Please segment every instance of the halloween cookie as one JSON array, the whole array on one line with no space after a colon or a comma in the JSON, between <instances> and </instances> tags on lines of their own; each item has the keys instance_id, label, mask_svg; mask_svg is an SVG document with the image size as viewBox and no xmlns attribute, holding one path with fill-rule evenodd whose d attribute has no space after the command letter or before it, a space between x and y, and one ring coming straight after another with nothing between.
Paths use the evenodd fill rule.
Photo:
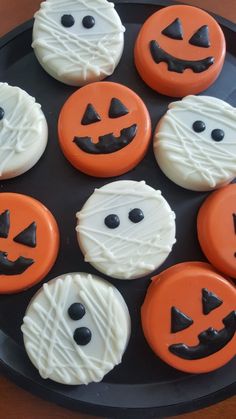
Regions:
<instances>
[{"instance_id":1,"label":"halloween cookie","mask_svg":"<svg viewBox=\"0 0 236 419\"><path fill-rule=\"evenodd\" d=\"M164 361L173 367L185 372L194 373L206 373L221 367L232 359L236 354L236 288L209 265L201 262L187 262L173 266L152 279L152 283L149 287L141 312L143 330L147 340L154 352Z\"/></svg>"},{"instance_id":2,"label":"halloween cookie","mask_svg":"<svg viewBox=\"0 0 236 419\"><path fill-rule=\"evenodd\" d=\"M28 307L23 322L22 329L24 340L25 348L30 359L44 379L49 378L59 383L75 385L101 381L104 376L116 365L120 363L128 342L130 334L130 317L125 301L117 289L109 283L98 277L83 273L71 273L59 277L44 285L33 298Z\"/></svg>"},{"instance_id":3,"label":"halloween cookie","mask_svg":"<svg viewBox=\"0 0 236 419\"><path fill-rule=\"evenodd\" d=\"M174 97L180 97L201 92L209 87L216 79L220 73L224 62L226 50L224 35L219 25L209 14L202 10L195 7L183 5L177 5L163 8L149 17L142 27L138 36L135 46L135 62L137 70L144 81L153 89L162 94Z\"/></svg>"},{"instance_id":4,"label":"halloween cookie","mask_svg":"<svg viewBox=\"0 0 236 419\"><path fill-rule=\"evenodd\" d=\"M144 182L128 181L116 181L108 184L94 191L83 207L81 211L77 213L78 224L76 229L79 244L86 261L92 264L96 269L105 274L118 279L135 279L146 275L158 268L165 260L171 251L175 240L175 216L166 200L162 197L161 192L153 189Z\"/></svg>"},{"instance_id":5,"label":"halloween cookie","mask_svg":"<svg viewBox=\"0 0 236 419\"><path fill-rule=\"evenodd\" d=\"M196 191L206 191L221 187L233 180L236 175L236 140L235 136L236 126L236 109L225 102L217 98L206 96L187 96L181 101L174 102L169 105L169 109L157 126L154 138L154 152L158 164L167 177L177 184L185 188Z\"/></svg>"},{"instance_id":6,"label":"halloween cookie","mask_svg":"<svg viewBox=\"0 0 236 419\"><path fill-rule=\"evenodd\" d=\"M74 93L66 102L61 111L59 119L58 128L60 145L65 156L71 163L76 168L89 175L99 177L108 177L121 175L135 167L143 158L147 150L151 136L151 124L149 114L146 107L140 98L130 89L120 84L109 82L98 82L84 87Z\"/></svg>"},{"instance_id":7,"label":"halloween cookie","mask_svg":"<svg viewBox=\"0 0 236 419\"><path fill-rule=\"evenodd\" d=\"M39 62L46 72L56 79L69 85L80 86L85 84L103 79L113 73L120 59L123 52L124 40L124 28L117 13L114 8L114 4L104 0L65 0L49 0L41 3L40 9L35 15L35 21L33 29L33 41L32 46Z\"/></svg>"},{"instance_id":8,"label":"halloween cookie","mask_svg":"<svg viewBox=\"0 0 236 419\"><path fill-rule=\"evenodd\" d=\"M197 225L199 242L204 253L208 260L218 269L225 274L230 276L236 279L236 183L225 187L215 192L208 197L202 205L198 214Z\"/></svg>"},{"instance_id":9,"label":"halloween cookie","mask_svg":"<svg viewBox=\"0 0 236 419\"><path fill-rule=\"evenodd\" d=\"M0 96L1 100L0 105L0 179L8 179L22 174L32 168L38 161L46 148L48 135L47 122L39 104L35 102L35 99L29 95L23 90L17 87L13 87L5 83L0 83Z\"/></svg>"},{"instance_id":10,"label":"halloween cookie","mask_svg":"<svg viewBox=\"0 0 236 419\"><path fill-rule=\"evenodd\" d=\"M0 193L0 293L12 293L22 291L32 286L45 277L52 267L56 259L59 246L59 233L56 221L53 216L45 206L38 201L28 196L12 193Z\"/></svg>"}]
</instances>

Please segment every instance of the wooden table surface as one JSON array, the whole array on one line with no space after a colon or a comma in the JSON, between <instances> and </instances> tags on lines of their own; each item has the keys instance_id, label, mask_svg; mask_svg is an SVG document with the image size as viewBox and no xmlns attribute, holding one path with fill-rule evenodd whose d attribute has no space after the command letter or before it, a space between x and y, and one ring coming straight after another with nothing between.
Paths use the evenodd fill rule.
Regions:
<instances>
[{"instance_id":1,"label":"wooden table surface","mask_svg":"<svg viewBox=\"0 0 236 419\"><path fill-rule=\"evenodd\" d=\"M72 412L40 399L21 389L4 377L0 375L0 418L15 419L87 419L99 419L97 418ZM0 37L16 26L31 18L36 10L37 10L41 0L0 0ZM236 418L236 396L223 402L206 409L196 412L180 416L177 418L190 419L197 419L204 418L213 419L224 418L231 419ZM236 23L236 0L185 0L185 3L201 7L218 14Z\"/></svg>"}]
</instances>

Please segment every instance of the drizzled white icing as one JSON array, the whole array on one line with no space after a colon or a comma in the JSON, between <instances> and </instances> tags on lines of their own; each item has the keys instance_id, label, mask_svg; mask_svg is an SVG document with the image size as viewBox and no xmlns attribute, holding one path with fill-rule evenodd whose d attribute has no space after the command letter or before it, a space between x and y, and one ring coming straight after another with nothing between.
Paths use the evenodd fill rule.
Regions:
<instances>
[{"instance_id":1,"label":"drizzled white icing","mask_svg":"<svg viewBox=\"0 0 236 419\"><path fill-rule=\"evenodd\" d=\"M170 252L175 241L175 216L168 204L159 191L154 190L143 181L139 182L131 181L120 181L110 183L95 191L85 204L81 211L77 213L78 223L76 229L79 243L86 261L90 263L98 270L112 277L123 279L132 279L144 276L150 273L162 264ZM119 228L110 229L105 225L104 220L109 214L117 214L120 220ZM144 218L140 223L132 223L129 219L129 213L134 207L143 210Z\"/></svg>"},{"instance_id":2,"label":"drizzled white icing","mask_svg":"<svg viewBox=\"0 0 236 419\"><path fill-rule=\"evenodd\" d=\"M31 168L38 161L45 149L47 142L47 124L40 105L36 103L34 98L29 95L23 90L17 87L10 86L6 83L0 83L0 105L4 112L4 117L0 121L0 179L9 178L20 175Z\"/></svg>"},{"instance_id":3,"label":"drizzled white icing","mask_svg":"<svg viewBox=\"0 0 236 419\"><path fill-rule=\"evenodd\" d=\"M48 378L64 384L87 384L92 381L97 382L116 365L120 363L124 351L128 343L130 332L130 319L127 307L119 291L112 285L98 277L83 273L74 273L61 276L44 285L31 301L23 321L22 329L26 351L32 362L36 367L43 378ZM87 327L91 330L92 336L91 340L86 346L81 346L76 343L73 337L75 328ZM75 301L84 305L86 312L82 319L74 321L68 316L68 309Z\"/></svg>"},{"instance_id":4,"label":"drizzled white icing","mask_svg":"<svg viewBox=\"0 0 236 419\"><path fill-rule=\"evenodd\" d=\"M115 68L119 61L123 51L124 39L123 33L125 29L122 25L119 17L114 8L114 4L104 0L57 0L48 0L41 4L40 10L35 15L35 22L33 32L33 47L40 63L47 72L60 81L72 85L82 85L94 81L100 80L113 73ZM75 24L69 28L64 27L61 23L61 17L65 14L71 14L75 20ZM88 15L94 16L95 22L95 26L89 29L83 27L82 22L83 18Z\"/></svg>"},{"instance_id":5,"label":"drizzled white icing","mask_svg":"<svg viewBox=\"0 0 236 419\"><path fill-rule=\"evenodd\" d=\"M212 97L204 96L191 96L186 97L181 101L174 102L169 105L169 109L160 122L157 127L154 139L154 151L158 164L165 174L173 181L179 185L191 190L202 191L209 190L217 188L231 181L236 175L236 109L223 101ZM222 129L225 134L224 139L218 143L211 138L211 132L215 129ZM202 133L196 133L192 128L193 123L198 120L204 121L206 128Z\"/></svg>"}]
</instances>

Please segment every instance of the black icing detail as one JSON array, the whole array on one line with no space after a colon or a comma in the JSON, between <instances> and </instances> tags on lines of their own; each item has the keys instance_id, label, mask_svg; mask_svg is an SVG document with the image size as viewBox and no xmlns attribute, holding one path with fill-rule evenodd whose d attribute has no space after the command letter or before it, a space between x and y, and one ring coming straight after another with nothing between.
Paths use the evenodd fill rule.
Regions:
<instances>
[{"instance_id":1,"label":"black icing detail","mask_svg":"<svg viewBox=\"0 0 236 419\"><path fill-rule=\"evenodd\" d=\"M203 313L206 315L210 313L213 310L219 307L223 302L222 300L213 293L204 288L203 290L202 288L202 299Z\"/></svg>"},{"instance_id":2,"label":"black icing detail","mask_svg":"<svg viewBox=\"0 0 236 419\"><path fill-rule=\"evenodd\" d=\"M18 275L22 273L31 266L34 262L34 260L29 258L22 257L22 256L18 257L15 261L10 261L7 257L7 253L5 252L0 251L0 275Z\"/></svg>"},{"instance_id":3,"label":"black icing detail","mask_svg":"<svg viewBox=\"0 0 236 419\"><path fill-rule=\"evenodd\" d=\"M232 214L233 219L234 229L235 235L236 233L236 214L234 214L236 213Z\"/></svg>"},{"instance_id":4,"label":"black icing detail","mask_svg":"<svg viewBox=\"0 0 236 419\"><path fill-rule=\"evenodd\" d=\"M91 340L92 336L91 330L89 328L85 327L81 327L79 328L78 328L74 331L74 335L73 336L76 343L81 346L87 345Z\"/></svg>"},{"instance_id":5,"label":"black icing detail","mask_svg":"<svg viewBox=\"0 0 236 419\"><path fill-rule=\"evenodd\" d=\"M11 211L7 210L0 214L0 237L3 238L7 238L9 233L10 225L10 212Z\"/></svg>"},{"instance_id":6,"label":"black icing detail","mask_svg":"<svg viewBox=\"0 0 236 419\"><path fill-rule=\"evenodd\" d=\"M176 333L183 330L187 328L193 324L193 320L185 314L175 307L172 307L171 310L171 333Z\"/></svg>"},{"instance_id":7,"label":"black icing detail","mask_svg":"<svg viewBox=\"0 0 236 419\"><path fill-rule=\"evenodd\" d=\"M99 115L96 111L92 104L88 104L82 119L81 122L82 125L88 125L97 122L101 121L101 117Z\"/></svg>"},{"instance_id":8,"label":"black icing detail","mask_svg":"<svg viewBox=\"0 0 236 419\"><path fill-rule=\"evenodd\" d=\"M94 154L109 154L120 150L128 145L135 138L137 130L137 125L135 124L127 128L121 129L121 134L118 138L112 133L99 137L99 141L97 143L93 143L91 137L75 137L73 141L80 149L87 153Z\"/></svg>"},{"instance_id":9,"label":"black icing detail","mask_svg":"<svg viewBox=\"0 0 236 419\"><path fill-rule=\"evenodd\" d=\"M1 106L0 109L0 120L2 120L4 118L5 112L3 108Z\"/></svg>"},{"instance_id":10,"label":"black icing detail","mask_svg":"<svg viewBox=\"0 0 236 419\"><path fill-rule=\"evenodd\" d=\"M134 223L138 223L142 221L144 219L144 215L142 210L138 208L136 208L132 209L129 213L129 217L130 221Z\"/></svg>"},{"instance_id":11,"label":"black icing detail","mask_svg":"<svg viewBox=\"0 0 236 419\"><path fill-rule=\"evenodd\" d=\"M210 45L209 34L209 29L207 25L203 25L205 26L200 27L197 32L193 34L193 35L189 41L190 44L196 46L205 48L209 48L211 44Z\"/></svg>"},{"instance_id":12,"label":"black icing detail","mask_svg":"<svg viewBox=\"0 0 236 419\"><path fill-rule=\"evenodd\" d=\"M87 29L88 29L92 28L95 24L95 20L93 16L88 15L84 17L82 21L83 26Z\"/></svg>"},{"instance_id":13,"label":"black icing detail","mask_svg":"<svg viewBox=\"0 0 236 419\"><path fill-rule=\"evenodd\" d=\"M16 236L15 236L13 240L16 242L32 248L36 247L36 229L37 227L35 222L33 222L25 229L19 234Z\"/></svg>"},{"instance_id":14,"label":"black icing detail","mask_svg":"<svg viewBox=\"0 0 236 419\"><path fill-rule=\"evenodd\" d=\"M179 18L176 18L173 22L162 31L162 34L170 38L178 40L183 40L183 32L181 22Z\"/></svg>"},{"instance_id":15,"label":"black icing detail","mask_svg":"<svg viewBox=\"0 0 236 419\"><path fill-rule=\"evenodd\" d=\"M69 307L68 312L68 313L71 319L77 321L75 320L79 320L83 318L86 312L84 305L80 303L74 303Z\"/></svg>"},{"instance_id":16,"label":"black icing detail","mask_svg":"<svg viewBox=\"0 0 236 419\"><path fill-rule=\"evenodd\" d=\"M111 229L115 229L116 228L120 225L120 221L119 217L115 214L111 214L107 216L104 220L105 225L109 228Z\"/></svg>"},{"instance_id":17,"label":"black icing detail","mask_svg":"<svg viewBox=\"0 0 236 419\"><path fill-rule=\"evenodd\" d=\"M195 346L189 346L183 343L175 344L169 346L169 351L175 355L181 358L189 360L196 360L204 358L209 356L219 351L225 347L233 338L235 334L236 330L236 311L232 311L228 316L223 319L225 327L219 331L218 331L211 327L199 334L199 344Z\"/></svg>"},{"instance_id":18,"label":"black icing detail","mask_svg":"<svg viewBox=\"0 0 236 419\"><path fill-rule=\"evenodd\" d=\"M70 14L64 14L61 18L61 23L64 27L68 28L73 26L75 22L75 21L74 17Z\"/></svg>"},{"instance_id":19,"label":"black icing detail","mask_svg":"<svg viewBox=\"0 0 236 419\"><path fill-rule=\"evenodd\" d=\"M204 122L200 120L198 120L194 122L192 126L193 130L198 133L203 132L206 128L206 126Z\"/></svg>"},{"instance_id":20,"label":"black icing detail","mask_svg":"<svg viewBox=\"0 0 236 419\"><path fill-rule=\"evenodd\" d=\"M117 118L125 115L129 113L128 109L125 106L120 100L116 98L112 98L109 110L109 117L112 118Z\"/></svg>"},{"instance_id":21,"label":"black icing detail","mask_svg":"<svg viewBox=\"0 0 236 419\"><path fill-rule=\"evenodd\" d=\"M193 61L178 59L164 51L154 39L150 43L150 50L153 60L158 64L162 62L166 62L168 66L168 70L172 72L183 73L187 68L192 69L194 73L200 73L207 70L214 62L214 57L208 57L201 60Z\"/></svg>"},{"instance_id":22,"label":"black icing detail","mask_svg":"<svg viewBox=\"0 0 236 419\"><path fill-rule=\"evenodd\" d=\"M219 142L223 140L225 134L223 130L219 129L214 129L213 131L212 129L211 135L212 139L217 142Z\"/></svg>"}]
</instances>

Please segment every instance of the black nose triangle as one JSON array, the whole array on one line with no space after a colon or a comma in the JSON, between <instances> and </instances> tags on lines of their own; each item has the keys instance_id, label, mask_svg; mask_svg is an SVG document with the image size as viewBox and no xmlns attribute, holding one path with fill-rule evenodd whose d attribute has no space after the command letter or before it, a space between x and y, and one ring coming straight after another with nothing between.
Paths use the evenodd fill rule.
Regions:
<instances>
[{"instance_id":1,"label":"black nose triangle","mask_svg":"<svg viewBox=\"0 0 236 419\"><path fill-rule=\"evenodd\" d=\"M193 320L185 314L175 307L172 307L171 310L171 333L175 333L185 329L192 325L193 324Z\"/></svg>"},{"instance_id":2,"label":"black nose triangle","mask_svg":"<svg viewBox=\"0 0 236 419\"><path fill-rule=\"evenodd\" d=\"M216 296L216 295L205 288L203 289L202 290L202 299L203 313L206 315L210 313L213 310L220 306L223 302L220 298Z\"/></svg>"},{"instance_id":3,"label":"black nose triangle","mask_svg":"<svg viewBox=\"0 0 236 419\"><path fill-rule=\"evenodd\" d=\"M96 111L92 104L88 104L82 119L81 122L82 125L88 125L96 122L101 121L101 117L99 115Z\"/></svg>"},{"instance_id":4,"label":"black nose triangle","mask_svg":"<svg viewBox=\"0 0 236 419\"><path fill-rule=\"evenodd\" d=\"M116 98L112 98L109 110L109 117L112 118L117 118L125 115L129 113L128 109L126 107L120 100Z\"/></svg>"},{"instance_id":5,"label":"black nose triangle","mask_svg":"<svg viewBox=\"0 0 236 419\"><path fill-rule=\"evenodd\" d=\"M195 32L189 41L190 44L196 46L206 48L210 47L209 33L209 29L207 25L203 25L205 26L200 27L197 32Z\"/></svg>"},{"instance_id":6,"label":"black nose triangle","mask_svg":"<svg viewBox=\"0 0 236 419\"><path fill-rule=\"evenodd\" d=\"M162 34L172 39L181 40L183 40L183 32L181 22L179 18L177 18L168 26L162 31Z\"/></svg>"},{"instance_id":7,"label":"black nose triangle","mask_svg":"<svg viewBox=\"0 0 236 419\"><path fill-rule=\"evenodd\" d=\"M16 236L15 236L13 240L18 243L22 244L29 247L36 247L36 224L37 223L33 222L25 229L19 234Z\"/></svg>"}]
</instances>

